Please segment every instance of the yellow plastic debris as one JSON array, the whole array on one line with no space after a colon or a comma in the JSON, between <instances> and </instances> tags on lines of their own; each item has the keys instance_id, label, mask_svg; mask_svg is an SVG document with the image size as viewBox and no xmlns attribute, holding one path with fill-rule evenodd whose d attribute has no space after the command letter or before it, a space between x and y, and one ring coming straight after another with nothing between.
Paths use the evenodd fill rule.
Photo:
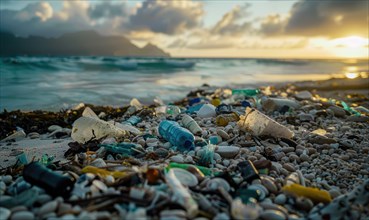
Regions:
<instances>
[{"instance_id":1,"label":"yellow plastic debris","mask_svg":"<svg viewBox=\"0 0 369 220\"><path fill-rule=\"evenodd\" d=\"M314 202L318 203L320 202L324 203L328 203L332 201L332 199L329 193L329 192L315 188L309 187L305 187L301 185L297 184L292 184L283 187L282 190L286 192L294 195L299 196L305 197L310 199Z\"/></svg>"},{"instance_id":2,"label":"yellow plastic debris","mask_svg":"<svg viewBox=\"0 0 369 220\"><path fill-rule=\"evenodd\" d=\"M105 177L110 175L114 177L115 178L122 178L126 176L127 176L127 174L126 172L114 171L110 171L103 169L98 168L93 166L87 166L80 170L84 173L92 173L101 176L101 177Z\"/></svg>"}]
</instances>

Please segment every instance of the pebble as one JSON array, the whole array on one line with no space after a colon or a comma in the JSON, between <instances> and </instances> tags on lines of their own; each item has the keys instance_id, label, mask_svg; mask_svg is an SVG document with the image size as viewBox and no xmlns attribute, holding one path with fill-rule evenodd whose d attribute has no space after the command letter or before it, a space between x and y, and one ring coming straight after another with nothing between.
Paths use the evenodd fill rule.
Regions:
<instances>
[{"instance_id":1,"label":"pebble","mask_svg":"<svg viewBox=\"0 0 369 220\"><path fill-rule=\"evenodd\" d=\"M282 193L283 194L279 194L275 199L274 202L279 205L282 205L286 203L287 199L286 195Z\"/></svg>"},{"instance_id":2,"label":"pebble","mask_svg":"<svg viewBox=\"0 0 369 220\"><path fill-rule=\"evenodd\" d=\"M292 164L290 163L286 163L284 164L283 165L283 169L284 167L287 171L291 172L295 172L296 170Z\"/></svg>"},{"instance_id":3,"label":"pebble","mask_svg":"<svg viewBox=\"0 0 369 220\"><path fill-rule=\"evenodd\" d=\"M301 161L309 161L309 159L310 159L308 155L304 154L301 154L300 157Z\"/></svg>"},{"instance_id":4,"label":"pebble","mask_svg":"<svg viewBox=\"0 0 369 220\"><path fill-rule=\"evenodd\" d=\"M54 200L52 201L51 201L47 203L42 206L41 207L39 210L38 214L39 216L43 216L47 214L55 211L58 206L58 201Z\"/></svg>"},{"instance_id":5,"label":"pebble","mask_svg":"<svg viewBox=\"0 0 369 220\"><path fill-rule=\"evenodd\" d=\"M309 180L313 180L315 177L315 175L313 174L305 174L304 177Z\"/></svg>"},{"instance_id":6,"label":"pebble","mask_svg":"<svg viewBox=\"0 0 369 220\"><path fill-rule=\"evenodd\" d=\"M32 212L26 211L21 211L19 212L13 213L11 216L10 220L34 220L35 218L34 214Z\"/></svg>"},{"instance_id":7,"label":"pebble","mask_svg":"<svg viewBox=\"0 0 369 220\"><path fill-rule=\"evenodd\" d=\"M216 152L222 157L225 158L234 158L234 156L236 156L240 150L240 148L235 146L218 146L215 151Z\"/></svg>"},{"instance_id":8,"label":"pebble","mask_svg":"<svg viewBox=\"0 0 369 220\"><path fill-rule=\"evenodd\" d=\"M332 111L336 117L343 117L347 114L346 113L344 109L337 106L330 106L328 109Z\"/></svg>"},{"instance_id":9,"label":"pebble","mask_svg":"<svg viewBox=\"0 0 369 220\"><path fill-rule=\"evenodd\" d=\"M223 139L228 140L230 137L229 136L224 130L218 129L217 132L217 134L223 138Z\"/></svg>"},{"instance_id":10,"label":"pebble","mask_svg":"<svg viewBox=\"0 0 369 220\"><path fill-rule=\"evenodd\" d=\"M302 113L298 115L300 121L305 122L314 121L314 116L310 114Z\"/></svg>"},{"instance_id":11,"label":"pebble","mask_svg":"<svg viewBox=\"0 0 369 220\"><path fill-rule=\"evenodd\" d=\"M1 219L7 220L11 214L11 211L9 209L2 207L0 207L0 215Z\"/></svg>"},{"instance_id":12,"label":"pebble","mask_svg":"<svg viewBox=\"0 0 369 220\"><path fill-rule=\"evenodd\" d=\"M7 185L9 185L12 181L13 179L11 175L4 175L6 176L2 176L0 180L2 181Z\"/></svg>"},{"instance_id":13,"label":"pebble","mask_svg":"<svg viewBox=\"0 0 369 220\"><path fill-rule=\"evenodd\" d=\"M297 92L299 93L295 94L295 97L299 100L305 100L310 99L312 98L312 94L308 91L304 90L306 91Z\"/></svg>"},{"instance_id":14,"label":"pebble","mask_svg":"<svg viewBox=\"0 0 369 220\"><path fill-rule=\"evenodd\" d=\"M285 220L286 218L284 214L280 211L276 210L264 210L260 216L261 219L268 220Z\"/></svg>"},{"instance_id":15,"label":"pebble","mask_svg":"<svg viewBox=\"0 0 369 220\"><path fill-rule=\"evenodd\" d=\"M333 199L341 195L341 194L338 190L334 189L330 189L329 192L329 193L332 198Z\"/></svg>"},{"instance_id":16,"label":"pebble","mask_svg":"<svg viewBox=\"0 0 369 220\"><path fill-rule=\"evenodd\" d=\"M170 160L173 162L180 163L184 163L184 159L182 155L177 155L170 157Z\"/></svg>"},{"instance_id":17,"label":"pebble","mask_svg":"<svg viewBox=\"0 0 369 220\"><path fill-rule=\"evenodd\" d=\"M182 184L186 186L192 187L197 185L198 184L198 180L195 175L194 175L190 172L186 170L178 168L172 168L173 171L175 175L181 183Z\"/></svg>"}]
</instances>

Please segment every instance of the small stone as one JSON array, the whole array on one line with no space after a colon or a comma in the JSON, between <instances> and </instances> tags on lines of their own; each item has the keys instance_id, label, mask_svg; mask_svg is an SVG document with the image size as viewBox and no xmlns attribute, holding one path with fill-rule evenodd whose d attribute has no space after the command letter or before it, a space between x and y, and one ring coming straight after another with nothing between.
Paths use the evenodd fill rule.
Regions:
<instances>
[{"instance_id":1,"label":"small stone","mask_svg":"<svg viewBox=\"0 0 369 220\"><path fill-rule=\"evenodd\" d=\"M286 195L282 193L283 194L279 194L275 199L274 202L279 205L281 205L285 204L285 203L287 199Z\"/></svg>"},{"instance_id":2,"label":"small stone","mask_svg":"<svg viewBox=\"0 0 369 220\"><path fill-rule=\"evenodd\" d=\"M234 158L238 153L240 149L239 147L233 146L218 146L215 151L224 158Z\"/></svg>"},{"instance_id":3,"label":"small stone","mask_svg":"<svg viewBox=\"0 0 369 220\"><path fill-rule=\"evenodd\" d=\"M302 91L296 94L295 97L299 100L305 100L310 99L312 98L312 94L308 91L304 90L305 91Z\"/></svg>"},{"instance_id":4,"label":"small stone","mask_svg":"<svg viewBox=\"0 0 369 220\"><path fill-rule=\"evenodd\" d=\"M21 211L19 212L13 213L11 216L10 220L31 220L35 219L35 217L33 213L28 211Z\"/></svg>"},{"instance_id":5,"label":"small stone","mask_svg":"<svg viewBox=\"0 0 369 220\"><path fill-rule=\"evenodd\" d=\"M36 202L42 204L44 204L51 201L52 200L51 196L50 196L47 194L41 194L43 195L39 195L37 198Z\"/></svg>"},{"instance_id":6,"label":"small stone","mask_svg":"<svg viewBox=\"0 0 369 220\"><path fill-rule=\"evenodd\" d=\"M290 172L295 172L296 170L292 164L290 163L285 163L284 165L283 163L283 168L284 168Z\"/></svg>"},{"instance_id":7,"label":"small stone","mask_svg":"<svg viewBox=\"0 0 369 220\"><path fill-rule=\"evenodd\" d=\"M309 114L302 113L298 115L300 121L305 122L314 121L314 116L310 114Z\"/></svg>"},{"instance_id":8,"label":"small stone","mask_svg":"<svg viewBox=\"0 0 369 220\"><path fill-rule=\"evenodd\" d=\"M9 210L13 213L21 211L28 211L27 207L23 205L21 205L13 207Z\"/></svg>"},{"instance_id":9,"label":"small stone","mask_svg":"<svg viewBox=\"0 0 369 220\"><path fill-rule=\"evenodd\" d=\"M269 209L270 210L265 210L261 213L260 218L264 220L271 220L269 219L278 220L285 220L286 218L284 214L285 213L281 213L283 212L277 210L273 210Z\"/></svg>"},{"instance_id":10,"label":"small stone","mask_svg":"<svg viewBox=\"0 0 369 220\"><path fill-rule=\"evenodd\" d=\"M344 117L346 114L345 110L343 108L336 106L330 106L328 109L332 111L334 114L334 116L339 117Z\"/></svg>"},{"instance_id":11,"label":"small stone","mask_svg":"<svg viewBox=\"0 0 369 220\"><path fill-rule=\"evenodd\" d=\"M224 130L218 129L217 132L217 134L223 138L223 139L228 140L230 137L229 136Z\"/></svg>"},{"instance_id":12,"label":"small stone","mask_svg":"<svg viewBox=\"0 0 369 220\"><path fill-rule=\"evenodd\" d=\"M67 203L61 203L58 208L58 215L62 215L66 213L72 209L72 205L71 205Z\"/></svg>"},{"instance_id":13,"label":"small stone","mask_svg":"<svg viewBox=\"0 0 369 220\"><path fill-rule=\"evenodd\" d=\"M341 159L345 161L348 161L350 158L350 156L346 154L342 155L341 154L340 159Z\"/></svg>"},{"instance_id":14,"label":"small stone","mask_svg":"<svg viewBox=\"0 0 369 220\"><path fill-rule=\"evenodd\" d=\"M12 178L13 179L11 175L4 175L6 176L2 176L1 179L6 185L8 185L12 182Z\"/></svg>"},{"instance_id":15,"label":"small stone","mask_svg":"<svg viewBox=\"0 0 369 220\"><path fill-rule=\"evenodd\" d=\"M164 158L168 156L169 152L167 149L163 148L159 148L154 151L158 156L159 154L159 157Z\"/></svg>"},{"instance_id":16,"label":"small stone","mask_svg":"<svg viewBox=\"0 0 369 220\"><path fill-rule=\"evenodd\" d=\"M300 210L302 210L308 212L311 210L314 205L312 201L310 199L302 197L297 197L295 201L295 206Z\"/></svg>"},{"instance_id":17,"label":"small stone","mask_svg":"<svg viewBox=\"0 0 369 220\"><path fill-rule=\"evenodd\" d=\"M326 144L330 144L337 143L337 141L335 139L326 137L324 136L319 135L315 135L315 137L313 137L309 138L309 142L315 144L319 144L321 145Z\"/></svg>"},{"instance_id":18,"label":"small stone","mask_svg":"<svg viewBox=\"0 0 369 220\"><path fill-rule=\"evenodd\" d=\"M312 180L316 177L315 176L314 174L308 174L304 175L306 179L311 180Z\"/></svg>"},{"instance_id":19,"label":"small stone","mask_svg":"<svg viewBox=\"0 0 369 220\"><path fill-rule=\"evenodd\" d=\"M194 163L193 157L188 155L187 155L184 160L185 163Z\"/></svg>"},{"instance_id":20,"label":"small stone","mask_svg":"<svg viewBox=\"0 0 369 220\"><path fill-rule=\"evenodd\" d=\"M360 116L353 115L349 116L346 120L346 121L355 122L367 122L369 121L369 117L367 116Z\"/></svg>"},{"instance_id":21,"label":"small stone","mask_svg":"<svg viewBox=\"0 0 369 220\"><path fill-rule=\"evenodd\" d=\"M50 132L62 130L62 127L58 125L52 125L48 127L48 131Z\"/></svg>"},{"instance_id":22,"label":"small stone","mask_svg":"<svg viewBox=\"0 0 369 220\"><path fill-rule=\"evenodd\" d=\"M330 189L329 192L329 193L332 198L333 199L341 195L341 194L338 190L334 189Z\"/></svg>"},{"instance_id":23,"label":"small stone","mask_svg":"<svg viewBox=\"0 0 369 220\"><path fill-rule=\"evenodd\" d=\"M173 162L180 163L184 163L184 159L182 155L177 155L170 157L170 160Z\"/></svg>"},{"instance_id":24,"label":"small stone","mask_svg":"<svg viewBox=\"0 0 369 220\"><path fill-rule=\"evenodd\" d=\"M7 220L11 214L11 211L9 209L2 207L0 207L0 215L1 219Z\"/></svg>"},{"instance_id":25,"label":"small stone","mask_svg":"<svg viewBox=\"0 0 369 220\"><path fill-rule=\"evenodd\" d=\"M38 214L39 216L43 216L47 214L55 211L58 205L58 202L56 200L52 200L54 201L51 201L43 205L39 210Z\"/></svg>"},{"instance_id":26,"label":"small stone","mask_svg":"<svg viewBox=\"0 0 369 220\"><path fill-rule=\"evenodd\" d=\"M301 161L308 161L310 159L308 155L305 154L301 154L300 157Z\"/></svg>"}]
</instances>

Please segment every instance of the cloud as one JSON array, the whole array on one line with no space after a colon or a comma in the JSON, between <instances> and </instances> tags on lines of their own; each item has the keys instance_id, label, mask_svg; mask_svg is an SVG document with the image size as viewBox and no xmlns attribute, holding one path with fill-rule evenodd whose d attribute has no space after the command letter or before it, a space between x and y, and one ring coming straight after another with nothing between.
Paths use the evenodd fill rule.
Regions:
<instances>
[{"instance_id":1,"label":"cloud","mask_svg":"<svg viewBox=\"0 0 369 220\"><path fill-rule=\"evenodd\" d=\"M81 1L64 1L62 9L59 11L54 11L51 5L46 2L41 2L31 3L22 9L18 10L1 10L1 30L11 32L17 35L24 36L32 35L51 36L57 36L67 32L90 29L89 18L87 14L88 3Z\"/></svg>"},{"instance_id":2,"label":"cloud","mask_svg":"<svg viewBox=\"0 0 369 220\"><path fill-rule=\"evenodd\" d=\"M202 3L197 2L193 2L189 0L173 0L169 1L165 0L145 0L141 6L137 8L136 13L130 17L130 28L136 30L149 30L153 32L166 34L168 35L172 35L185 32L187 30L192 29L201 25L202 19L204 12L202 7Z\"/></svg>"},{"instance_id":3,"label":"cloud","mask_svg":"<svg viewBox=\"0 0 369 220\"><path fill-rule=\"evenodd\" d=\"M248 49L296 49L303 48L309 44L309 40L305 38L301 39L297 39L293 38L295 39L283 39L285 40L277 39L267 39L255 41L247 41L240 44L239 48Z\"/></svg>"},{"instance_id":4,"label":"cloud","mask_svg":"<svg viewBox=\"0 0 369 220\"><path fill-rule=\"evenodd\" d=\"M106 19L120 17L124 17L129 14L128 13L128 8L124 2L122 3L116 4L112 4L109 2L102 2L102 3L89 7L88 12L89 15L91 19L97 19L104 18Z\"/></svg>"},{"instance_id":5,"label":"cloud","mask_svg":"<svg viewBox=\"0 0 369 220\"><path fill-rule=\"evenodd\" d=\"M229 41L208 41L204 40L199 42L198 42L187 45L186 48L191 49L219 49L230 48L235 47L234 43Z\"/></svg>"},{"instance_id":6,"label":"cloud","mask_svg":"<svg viewBox=\"0 0 369 220\"><path fill-rule=\"evenodd\" d=\"M166 47L168 48L185 48L187 46L187 42L184 40L180 38L175 40Z\"/></svg>"},{"instance_id":7,"label":"cloud","mask_svg":"<svg viewBox=\"0 0 369 220\"><path fill-rule=\"evenodd\" d=\"M322 1L300 0L291 8L289 17L282 19L276 15L264 19L259 32L265 35L277 35L312 36L341 37L349 35L357 35L368 36L369 15L368 10L368 1L348 1L328 0Z\"/></svg>"},{"instance_id":8,"label":"cloud","mask_svg":"<svg viewBox=\"0 0 369 220\"><path fill-rule=\"evenodd\" d=\"M246 4L242 6L236 5L231 11L227 12L214 26L210 31L214 34L221 35L237 35L244 34L251 30L252 27L251 22L242 22L242 19L246 17L249 14L247 10L249 9L251 5L250 4Z\"/></svg>"}]
</instances>

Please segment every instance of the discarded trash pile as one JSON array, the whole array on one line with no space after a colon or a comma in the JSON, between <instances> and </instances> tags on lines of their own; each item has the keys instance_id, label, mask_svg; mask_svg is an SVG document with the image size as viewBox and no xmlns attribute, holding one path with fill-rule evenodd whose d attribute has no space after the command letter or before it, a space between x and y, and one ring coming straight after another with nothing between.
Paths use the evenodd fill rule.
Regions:
<instances>
[{"instance_id":1,"label":"discarded trash pile","mask_svg":"<svg viewBox=\"0 0 369 220\"><path fill-rule=\"evenodd\" d=\"M369 219L369 110L358 102L354 104L320 97L307 91L297 92L292 90L276 91L269 87L261 89L215 89L205 87L200 90L190 93L186 99L167 106L159 99L154 100L156 105L144 106L136 99L131 100L130 107L119 110L122 116L114 118L100 111L98 116L88 107L80 106L82 114L77 115L72 127L50 126L49 131L66 133L65 138L72 138L65 156L69 162L55 161L54 157L28 158L23 154L19 155L16 164L1 170L0 189L0 219L162 219L213 219L217 220L236 219ZM6 142L27 136L23 130L19 130L1 141Z\"/></svg>"}]
</instances>

